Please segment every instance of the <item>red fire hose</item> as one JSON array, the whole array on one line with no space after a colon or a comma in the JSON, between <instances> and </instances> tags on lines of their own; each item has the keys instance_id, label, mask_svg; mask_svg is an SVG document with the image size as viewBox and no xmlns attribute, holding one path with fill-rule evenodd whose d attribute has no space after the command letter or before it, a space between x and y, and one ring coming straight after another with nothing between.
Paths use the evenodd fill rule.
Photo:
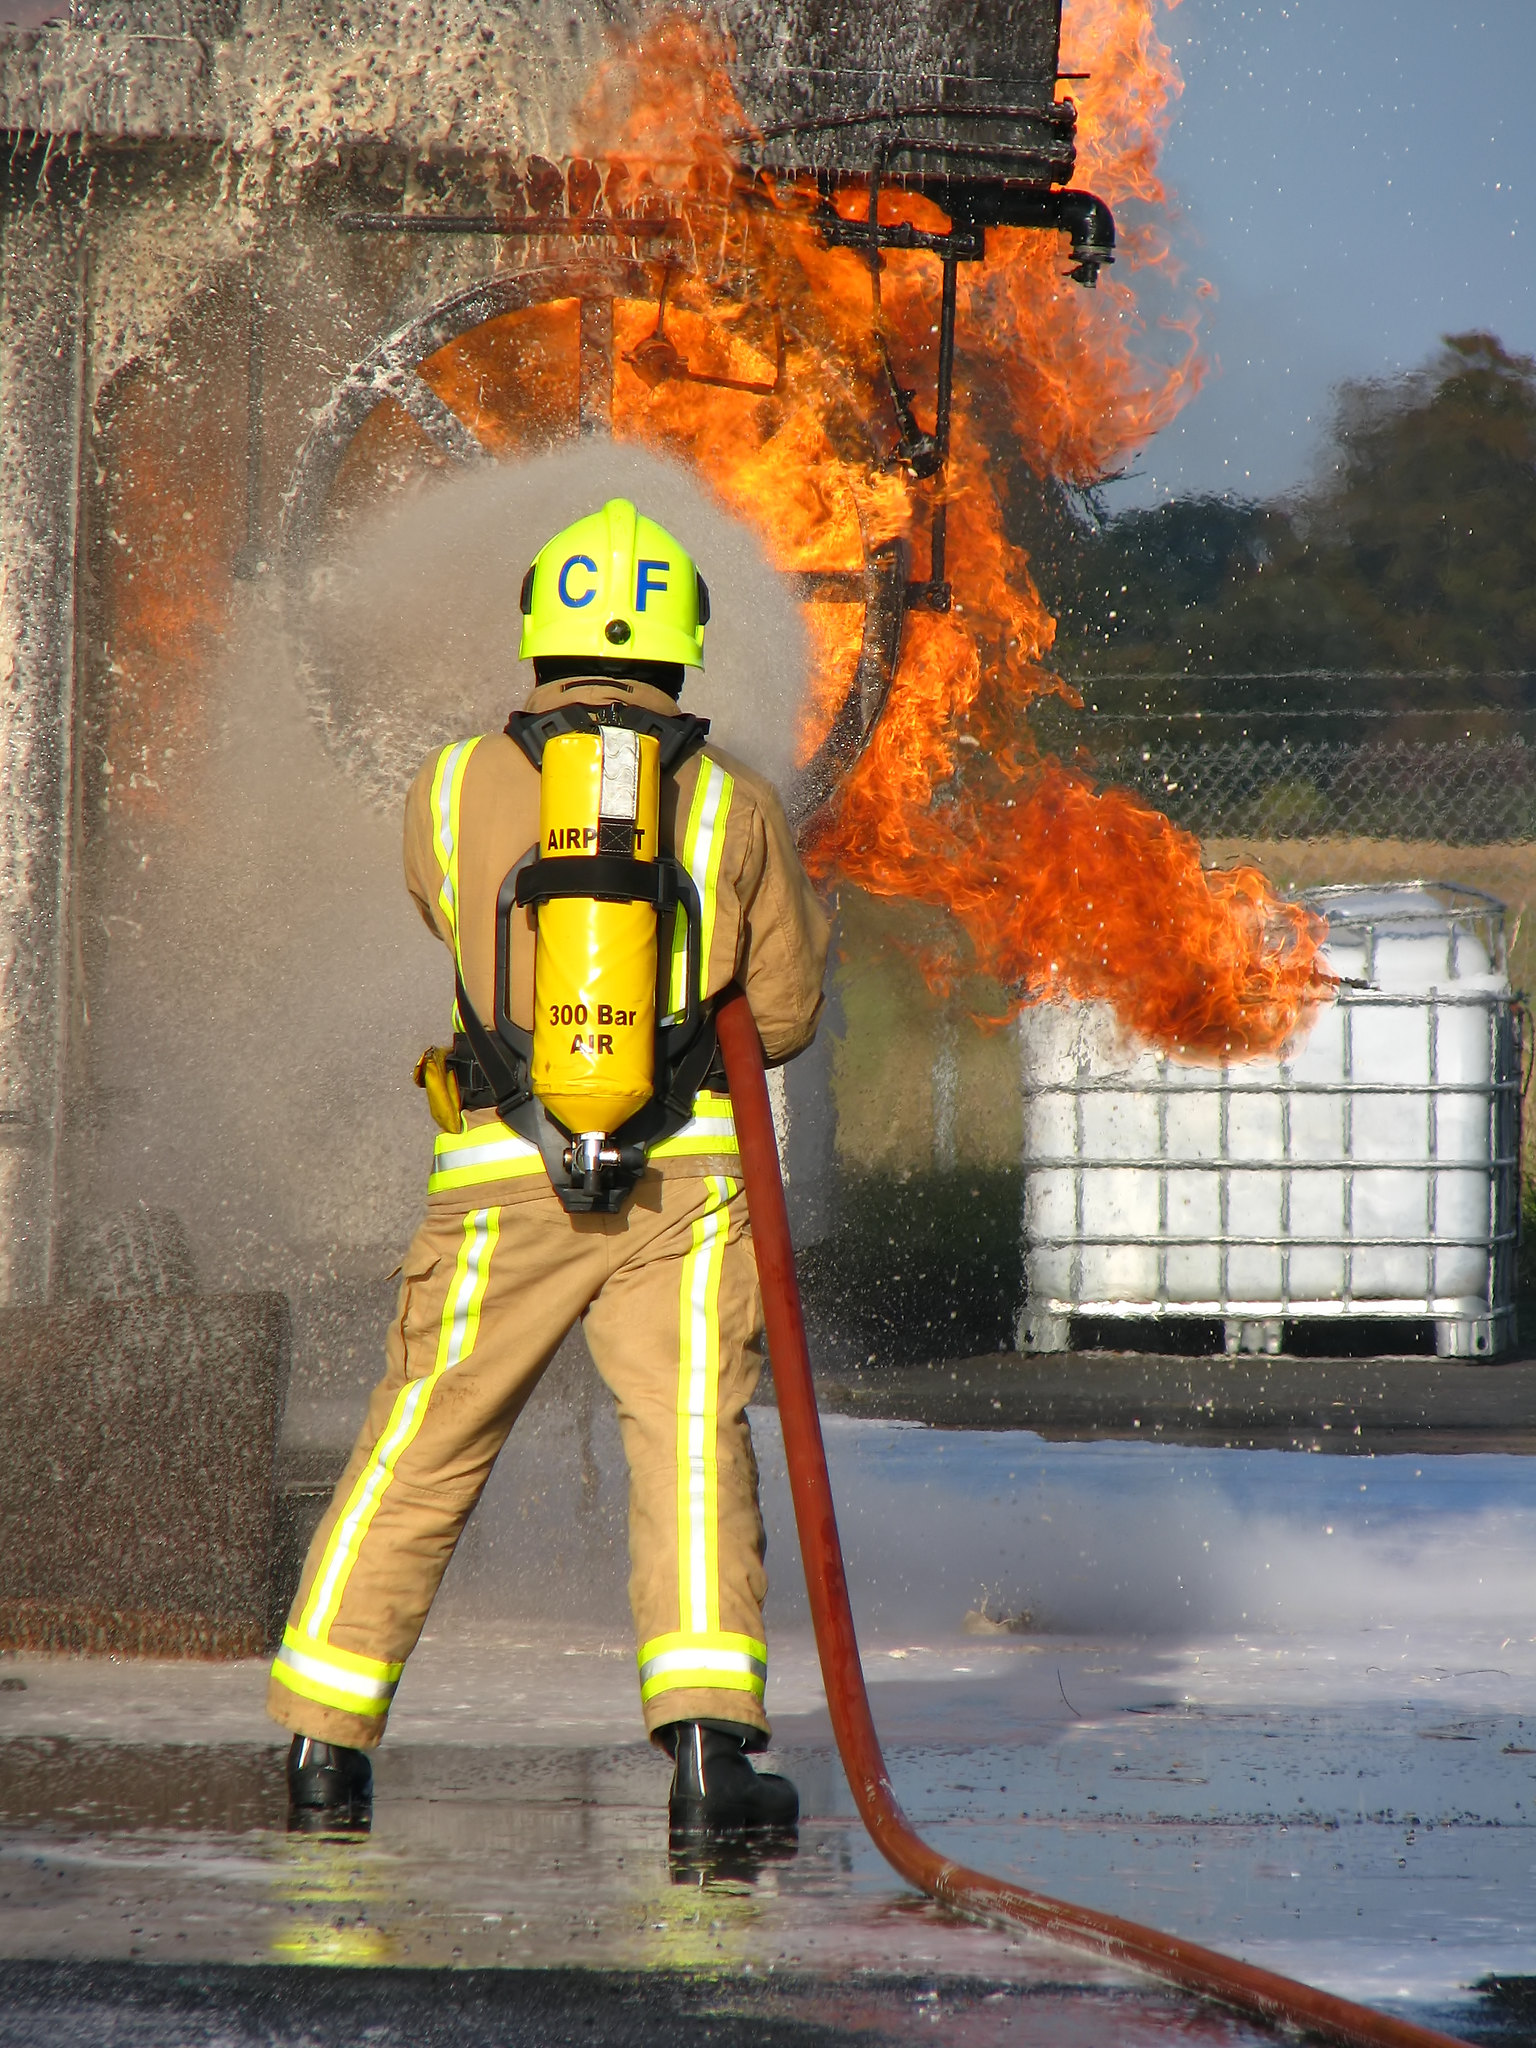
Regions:
<instances>
[{"instance_id":1,"label":"red fire hose","mask_svg":"<svg viewBox=\"0 0 1536 2048\"><path fill-rule=\"evenodd\" d=\"M738 990L718 1006L717 1025L733 1102L784 1444L817 1644L835 1739L859 1813L880 1852L904 1879L962 1915L1019 1922L1058 1942L1134 1968L1271 2025L1296 2029L1313 2038L1354 2048L1465 2048L1448 2037L1120 1918L1068 1904L958 1865L929 1847L910 1827L894 1795L872 1718L859 1656L810 1366L760 1042L748 1001Z\"/></svg>"}]
</instances>

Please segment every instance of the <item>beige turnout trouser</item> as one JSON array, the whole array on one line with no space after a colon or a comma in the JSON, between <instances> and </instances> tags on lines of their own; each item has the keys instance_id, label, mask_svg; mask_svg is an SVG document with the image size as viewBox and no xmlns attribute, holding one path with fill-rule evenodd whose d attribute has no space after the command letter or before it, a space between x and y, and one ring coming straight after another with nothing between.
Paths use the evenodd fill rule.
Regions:
<instances>
[{"instance_id":1,"label":"beige turnout trouser","mask_svg":"<svg viewBox=\"0 0 1536 2048\"><path fill-rule=\"evenodd\" d=\"M759 1376L761 1315L755 1264L739 1180L695 1173L646 1176L622 1216L567 1216L543 1176L433 1196L406 1259L385 1370L330 1506L315 1535L272 1675L268 1711L287 1728L322 1740L369 1748L381 1739L391 1699L461 1531L507 1435L565 1334L580 1317L594 1361L615 1398L630 1474L631 1591L646 1730L677 1720L726 1719L766 1731L763 1534L746 1406Z\"/></svg>"}]
</instances>

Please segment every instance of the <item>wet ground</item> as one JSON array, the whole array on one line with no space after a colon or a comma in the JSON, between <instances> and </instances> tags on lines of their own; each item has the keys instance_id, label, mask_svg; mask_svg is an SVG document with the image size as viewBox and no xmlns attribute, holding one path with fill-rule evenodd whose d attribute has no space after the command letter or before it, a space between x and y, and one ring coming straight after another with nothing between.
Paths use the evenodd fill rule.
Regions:
<instances>
[{"instance_id":1,"label":"wet ground","mask_svg":"<svg viewBox=\"0 0 1536 2048\"><path fill-rule=\"evenodd\" d=\"M1533 1867L1536 1863L1536 1464L1510 1457L1319 1458L1101 1443L835 1419L827 1430L874 1703L899 1792L915 1824L949 1853L1039 1889L1122 1913L1481 2042L1536 2042ZM797 1855L777 1862L670 1863L662 1820L668 1766L636 1738L632 1650L603 1582L582 1625L522 1619L497 1500L404 1681L379 1767L375 1831L356 1843L286 1835L278 1742L262 1714L262 1668L4 1658L0 1673L0 2043L217 2043L748 2042L1247 2042L1247 2027L1040 1942L951 1919L905 1891L864 1839L831 1747L788 1529L782 1464L768 1416L758 1423L777 1586L771 1695L778 1761L800 1782L806 1814Z\"/></svg>"}]
</instances>

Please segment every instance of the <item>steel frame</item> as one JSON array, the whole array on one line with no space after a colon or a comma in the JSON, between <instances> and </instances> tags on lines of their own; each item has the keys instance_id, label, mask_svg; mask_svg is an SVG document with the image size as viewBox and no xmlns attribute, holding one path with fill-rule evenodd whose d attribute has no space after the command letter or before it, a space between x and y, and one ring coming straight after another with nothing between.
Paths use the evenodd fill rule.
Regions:
<instances>
[{"instance_id":1,"label":"steel frame","mask_svg":"<svg viewBox=\"0 0 1536 2048\"><path fill-rule=\"evenodd\" d=\"M468 428L418 374L419 365L447 343L502 314L561 299L577 298L580 308L579 433L591 436L611 433L614 300L619 297L650 298L655 282L647 267L634 259L596 263L589 260L538 266L471 285L390 332L353 366L336 387L299 454L284 499L276 556L294 574L318 541L324 512L348 446L364 421L386 397L396 399L447 457L464 464L492 459ZM788 572L787 578L801 602L863 603L864 621L859 659L845 699L816 752L784 794L786 811L797 830L804 830L857 757L885 702L896 670L905 615L910 554L904 543L876 544L861 571ZM451 217L443 231L460 231Z\"/></svg>"}]
</instances>

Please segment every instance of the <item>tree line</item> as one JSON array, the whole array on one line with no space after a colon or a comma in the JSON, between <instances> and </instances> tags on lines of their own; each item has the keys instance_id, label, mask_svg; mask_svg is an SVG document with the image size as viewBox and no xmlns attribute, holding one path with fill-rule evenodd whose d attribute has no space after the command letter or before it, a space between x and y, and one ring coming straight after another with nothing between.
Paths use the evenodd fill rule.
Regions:
<instances>
[{"instance_id":1,"label":"tree line","mask_svg":"<svg viewBox=\"0 0 1536 2048\"><path fill-rule=\"evenodd\" d=\"M1059 497L1052 518L1037 495L1027 522L1041 584L1059 616L1056 662L1067 675L1100 672L1270 673L1301 669L1536 673L1536 359L1509 351L1490 333L1448 335L1428 363L1408 374L1341 386L1319 474L1310 486L1267 503L1200 495L1106 517L1092 497L1068 531Z\"/></svg>"}]
</instances>

